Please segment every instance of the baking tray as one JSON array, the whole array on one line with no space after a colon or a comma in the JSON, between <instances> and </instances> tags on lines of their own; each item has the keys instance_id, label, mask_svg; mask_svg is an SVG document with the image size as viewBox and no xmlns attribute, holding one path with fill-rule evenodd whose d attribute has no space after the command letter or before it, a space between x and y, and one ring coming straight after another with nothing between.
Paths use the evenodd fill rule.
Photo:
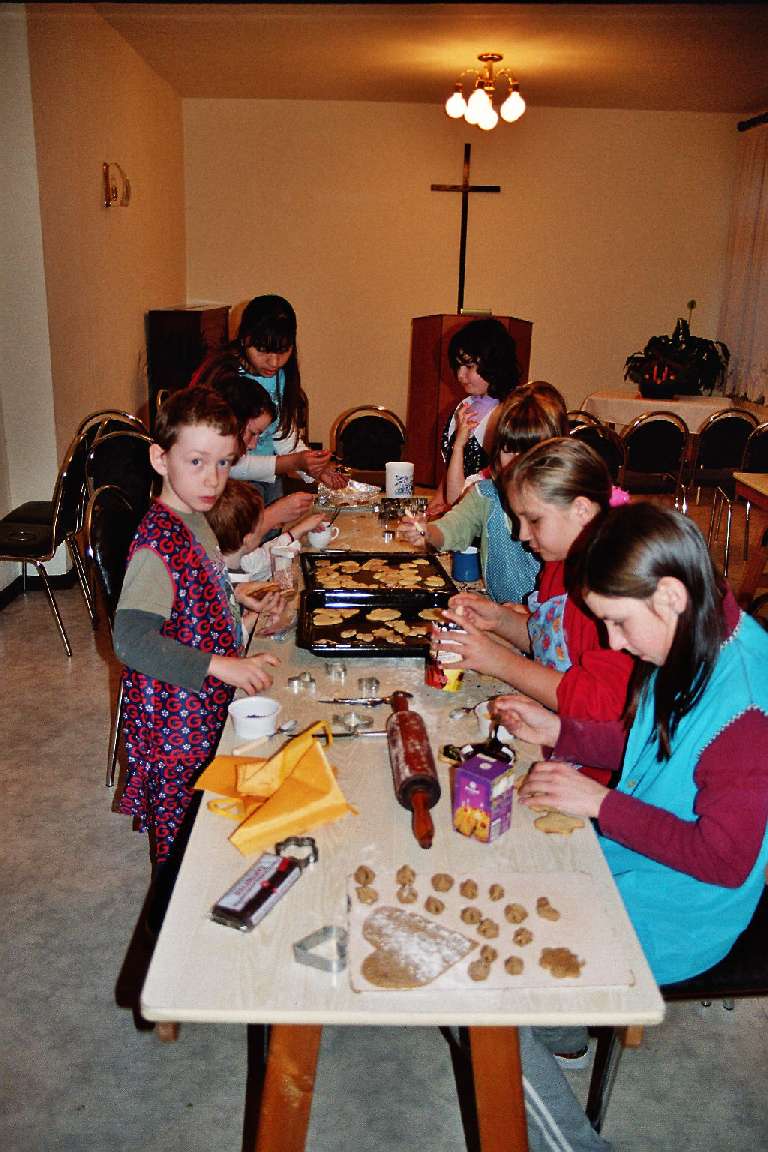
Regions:
<instances>
[{"instance_id":1,"label":"baking tray","mask_svg":"<svg viewBox=\"0 0 768 1152\"><path fill-rule=\"evenodd\" d=\"M386 600L367 594L344 598L339 591L331 595L328 590L305 591L301 593L296 633L296 646L308 649L317 655L335 655L388 658L425 657L429 648L430 621L419 615L424 610L446 607L449 594L444 591L390 591ZM385 621L369 621L368 613L384 607L399 610L400 616L396 619L412 627L425 628L424 633L411 635L398 633ZM329 625L320 625L316 620L315 613L319 608L338 609L350 613L339 622ZM353 629L372 639L361 640L357 637L343 637L340 632ZM402 642L389 639L383 635L373 636L374 631L402 635Z\"/></svg>"},{"instance_id":2,"label":"baking tray","mask_svg":"<svg viewBox=\"0 0 768 1152\"><path fill-rule=\"evenodd\" d=\"M410 597L421 597L420 607L446 603L449 597L457 593L457 587L435 555L427 555L422 552L359 552L338 550L321 553L300 553L300 559L305 590L309 592L321 591L328 597L328 603L372 603L379 606L391 606L391 596L405 594ZM373 576L375 571L400 572L406 566L419 573L420 583L406 589L396 584L389 585ZM357 587L331 588L320 583L319 576L324 570L349 577L347 582L354 581ZM345 572L344 566L359 565L358 569ZM435 591L442 593L442 599L437 602L434 598ZM367 567L371 562L385 566L377 568Z\"/></svg>"}]
</instances>

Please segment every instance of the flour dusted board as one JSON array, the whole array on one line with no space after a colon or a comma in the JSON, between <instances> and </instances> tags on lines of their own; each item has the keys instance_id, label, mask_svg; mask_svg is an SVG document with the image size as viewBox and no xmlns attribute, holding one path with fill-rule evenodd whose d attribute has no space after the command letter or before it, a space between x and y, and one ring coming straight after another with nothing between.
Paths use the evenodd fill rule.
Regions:
<instances>
[{"instance_id":1,"label":"flour dusted board","mask_svg":"<svg viewBox=\"0 0 768 1152\"><path fill-rule=\"evenodd\" d=\"M400 883L394 874L371 866L375 875L359 899L357 879L349 877L349 970L352 989L360 991L414 988L439 991L461 988L510 988L588 986L629 986L634 979L600 902L591 876L585 873L504 873L486 871L454 876L447 891L444 873L433 884L433 873L424 868L407 884ZM578 976L556 976L551 967L541 967L540 960L544 949L561 949L577 960Z\"/></svg>"}]
</instances>

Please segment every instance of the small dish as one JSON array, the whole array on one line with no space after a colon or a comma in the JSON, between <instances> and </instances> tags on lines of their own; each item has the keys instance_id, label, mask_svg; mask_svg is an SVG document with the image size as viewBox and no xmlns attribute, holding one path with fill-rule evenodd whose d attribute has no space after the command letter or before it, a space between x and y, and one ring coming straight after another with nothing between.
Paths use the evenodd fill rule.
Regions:
<instances>
[{"instance_id":1,"label":"small dish","mask_svg":"<svg viewBox=\"0 0 768 1152\"><path fill-rule=\"evenodd\" d=\"M233 701L228 710L233 722L237 738L243 740L252 740L262 736L274 735L277 728L277 717L281 709L280 703L276 700L262 696L249 696Z\"/></svg>"}]
</instances>

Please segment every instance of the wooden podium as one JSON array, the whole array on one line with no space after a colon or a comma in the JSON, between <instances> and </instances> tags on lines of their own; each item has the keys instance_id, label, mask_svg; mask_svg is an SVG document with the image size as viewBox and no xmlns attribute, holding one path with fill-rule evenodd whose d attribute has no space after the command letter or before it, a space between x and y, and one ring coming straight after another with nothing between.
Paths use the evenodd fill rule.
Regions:
<instances>
[{"instance_id":1,"label":"wooden podium","mask_svg":"<svg viewBox=\"0 0 768 1152\"><path fill-rule=\"evenodd\" d=\"M413 318L407 418L407 432L403 458L415 463L414 478L416 484L431 487L438 485L443 471L440 443L443 430L453 410L465 394L456 380L448 359L448 346L453 333L479 317L470 315L442 314ZM532 322L509 316L495 316L508 330L515 341L521 381L528 380L532 331Z\"/></svg>"}]
</instances>

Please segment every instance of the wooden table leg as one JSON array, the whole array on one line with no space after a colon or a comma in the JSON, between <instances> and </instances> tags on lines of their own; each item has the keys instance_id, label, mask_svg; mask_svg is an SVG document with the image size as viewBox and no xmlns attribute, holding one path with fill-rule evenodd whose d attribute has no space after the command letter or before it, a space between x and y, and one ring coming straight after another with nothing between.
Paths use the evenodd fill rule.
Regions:
<instances>
[{"instance_id":1,"label":"wooden table leg","mask_svg":"<svg viewBox=\"0 0 768 1152\"><path fill-rule=\"evenodd\" d=\"M268 1061L261 1099L260 1115L256 1142L252 1146L254 1152L304 1152L307 1130L312 1102L317 1062L322 1034L322 1026L302 1026L272 1025L270 1032Z\"/></svg>"},{"instance_id":2,"label":"wooden table leg","mask_svg":"<svg viewBox=\"0 0 768 1152\"><path fill-rule=\"evenodd\" d=\"M471 1027L469 1031L481 1152L528 1152L527 1129L517 1028L511 1027Z\"/></svg>"},{"instance_id":3,"label":"wooden table leg","mask_svg":"<svg viewBox=\"0 0 768 1152\"><path fill-rule=\"evenodd\" d=\"M751 518L753 526L757 523L757 535L748 559L737 595L739 605L746 608L754 597L761 580L768 558L768 549L762 546L763 535L768 529L768 514L752 505Z\"/></svg>"}]
</instances>

